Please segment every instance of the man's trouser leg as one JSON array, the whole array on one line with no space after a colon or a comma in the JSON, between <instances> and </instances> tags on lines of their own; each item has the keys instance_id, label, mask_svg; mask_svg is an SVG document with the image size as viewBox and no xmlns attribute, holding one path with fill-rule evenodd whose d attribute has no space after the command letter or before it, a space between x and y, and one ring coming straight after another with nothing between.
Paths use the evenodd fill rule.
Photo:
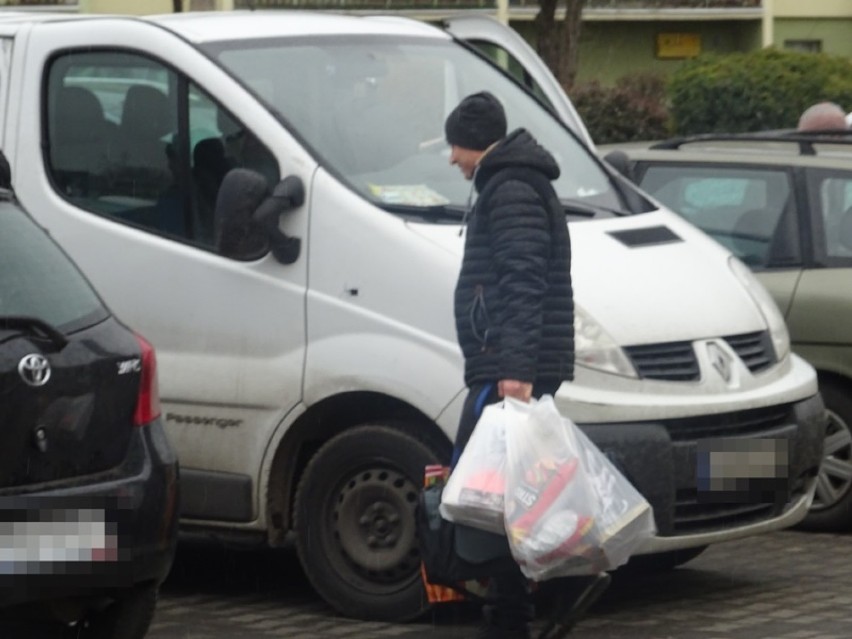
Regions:
<instances>
[{"instance_id":1,"label":"man's trouser leg","mask_svg":"<svg viewBox=\"0 0 852 639\"><path fill-rule=\"evenodd\" d=\"M489 582L488 597L494 602L483 605L483 614L485 625L496 630L504 630L523 636L534 617L534 610L528 581L518 568L516 572L491 578ZM468 441L485 406L501 401L497 389L497 383L474 384L470 389L463 408L454 449L453 464L454 466Z\"/></svg>"}]
</instances>

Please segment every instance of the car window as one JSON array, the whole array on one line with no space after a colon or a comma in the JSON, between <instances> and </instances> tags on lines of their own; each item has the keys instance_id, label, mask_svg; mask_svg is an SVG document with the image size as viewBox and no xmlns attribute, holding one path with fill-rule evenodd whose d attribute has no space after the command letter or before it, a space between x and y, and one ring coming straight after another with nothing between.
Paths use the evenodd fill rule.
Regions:
<instances>
[{"instance_id":1,"label":"car window","mask_svg":"<svg viewBox=\"0 0 852 639\"><path fill-rule=\"evenodd\" d=\"M109 314L88 283L68 258L33 220L17 207L4 201L0 206L0 317L25 316L40 319L65 332L70 332L101 321Z\"/></svg>"},{"instance_id":2,"label":"car window","mask_svg":"<svg viewBox=\"0 0 852 639\"><path fill-rule=\"evenodd\" d=\"M833 171L813 170L808 173L809 188L812 210L818 213L813 220L814 251L817 258L830 266L849 266L852 262L852 171Z\"/></svg>"},{"instance_id":3,"label":"car window","mask_svg":"<svg viewBox=\"0 0 852 639\"><path fill-rule=\"evenodd\" d=\"M48 74L47 152L46 159L53 185L66 199L87 211L173 239L216 251L214 208L218 189L227 170L240 166L260 170L273 185L278 181L278 166L272 154L239 122L216 103L202 89L158 61L134 54L105 51L67 54L54 60Z\"/></svg>"},{"instance_id":4,"label":"car window","mask_svg":"<svg viewBox=\"0 0 852 639\"><path fill-rule=\"evenodd\" d=\"M760 267L778 264L790 264L800 260L799 234L792 201L789 175L784 170L756 169L745 167L728 168L716 166L676 165L650 165L640 170L640 187L707 233L749 265Z\"/></svg>"}]
</instances>

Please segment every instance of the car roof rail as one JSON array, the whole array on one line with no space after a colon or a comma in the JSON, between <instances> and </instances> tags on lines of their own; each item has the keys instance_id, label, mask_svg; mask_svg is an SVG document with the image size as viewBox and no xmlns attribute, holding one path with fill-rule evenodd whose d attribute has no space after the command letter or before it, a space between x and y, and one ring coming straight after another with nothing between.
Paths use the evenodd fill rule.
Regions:
<instances>
[{"instance_id":1,"label":"car roof rail","mask_svg":"<svg viewBox=\"0 0 852 639\"><path fill-rule=\"evenodd\" d=\"M673 138L651 145L648 149L657 150L676 150L687 144L715 141L784 142L798 143L799 155L817 155L814 144L852 144L852 129L827 129L810 131L784 130L774 130L759 132L737 133L716 133L698 134Z\"/></svg>"}]
</instances>

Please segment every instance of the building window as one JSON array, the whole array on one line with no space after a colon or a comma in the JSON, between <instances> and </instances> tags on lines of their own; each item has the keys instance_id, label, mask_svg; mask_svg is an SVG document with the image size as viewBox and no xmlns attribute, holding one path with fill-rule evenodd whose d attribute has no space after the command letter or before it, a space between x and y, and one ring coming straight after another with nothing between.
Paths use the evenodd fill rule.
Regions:
<instances>
[{"instance_id":1,"label":"building window","mask_svg":"<svg viewBox=\"0 0 852 639\"><path fill-rule=\"evenodd\" d=\"M784 42L784 48L788 50L813 53L818 53L822 51L822 40L786 39Z\"/></svg>"}]
</instances>

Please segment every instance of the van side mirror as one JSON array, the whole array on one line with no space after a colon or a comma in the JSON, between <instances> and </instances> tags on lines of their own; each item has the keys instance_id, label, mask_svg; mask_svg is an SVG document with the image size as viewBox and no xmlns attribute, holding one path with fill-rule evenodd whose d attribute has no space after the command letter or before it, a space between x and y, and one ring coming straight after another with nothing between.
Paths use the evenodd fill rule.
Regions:
<instances>
[{"instance_id":1,"label":"van side mirror","mask_svg":"<svg viewBox=\"0 0 852 639\"><path fill-rule=\"evenodd\" d=\"M256 208L252 217L266 231L274 257L283 264L290 264L296 261L300 253L301 243L299 238L286 236L278 227L280 215L301 206L305 200L305 190L303 181L298 176L290 175L285 178L274 187L272 193Z\"/></svg>"},{"instance_id":2,"label":"van side mirror","mask_svg":"<svg viewBox=\"0 0 852 639\"><path fill-rule=\"evenodd\" d=\"M222 182L217 197L215 210L216 240L217 248L222 255L243 260L258 259L271 250L276 259L286 265L295 262L300 253L301 243L299 238L289 237L278 228L280 215L303 204L305 199L304 184L298 176L289 176L277 184L270 194L267 180L260 174L249 169L237 168L228 172Z\"/></svg>"},{"instance_id":3,"label":"van side mirror","mask_svg":"<svg viewBox=\"0 0 852 639\"><path fill-rule=\"evenodd\" d=\"M615 149L606 154L603 158L608 164L631 182L635 184L635 178L630 160L625 152L619 149Z\"/></svg>"}]
</instances>

